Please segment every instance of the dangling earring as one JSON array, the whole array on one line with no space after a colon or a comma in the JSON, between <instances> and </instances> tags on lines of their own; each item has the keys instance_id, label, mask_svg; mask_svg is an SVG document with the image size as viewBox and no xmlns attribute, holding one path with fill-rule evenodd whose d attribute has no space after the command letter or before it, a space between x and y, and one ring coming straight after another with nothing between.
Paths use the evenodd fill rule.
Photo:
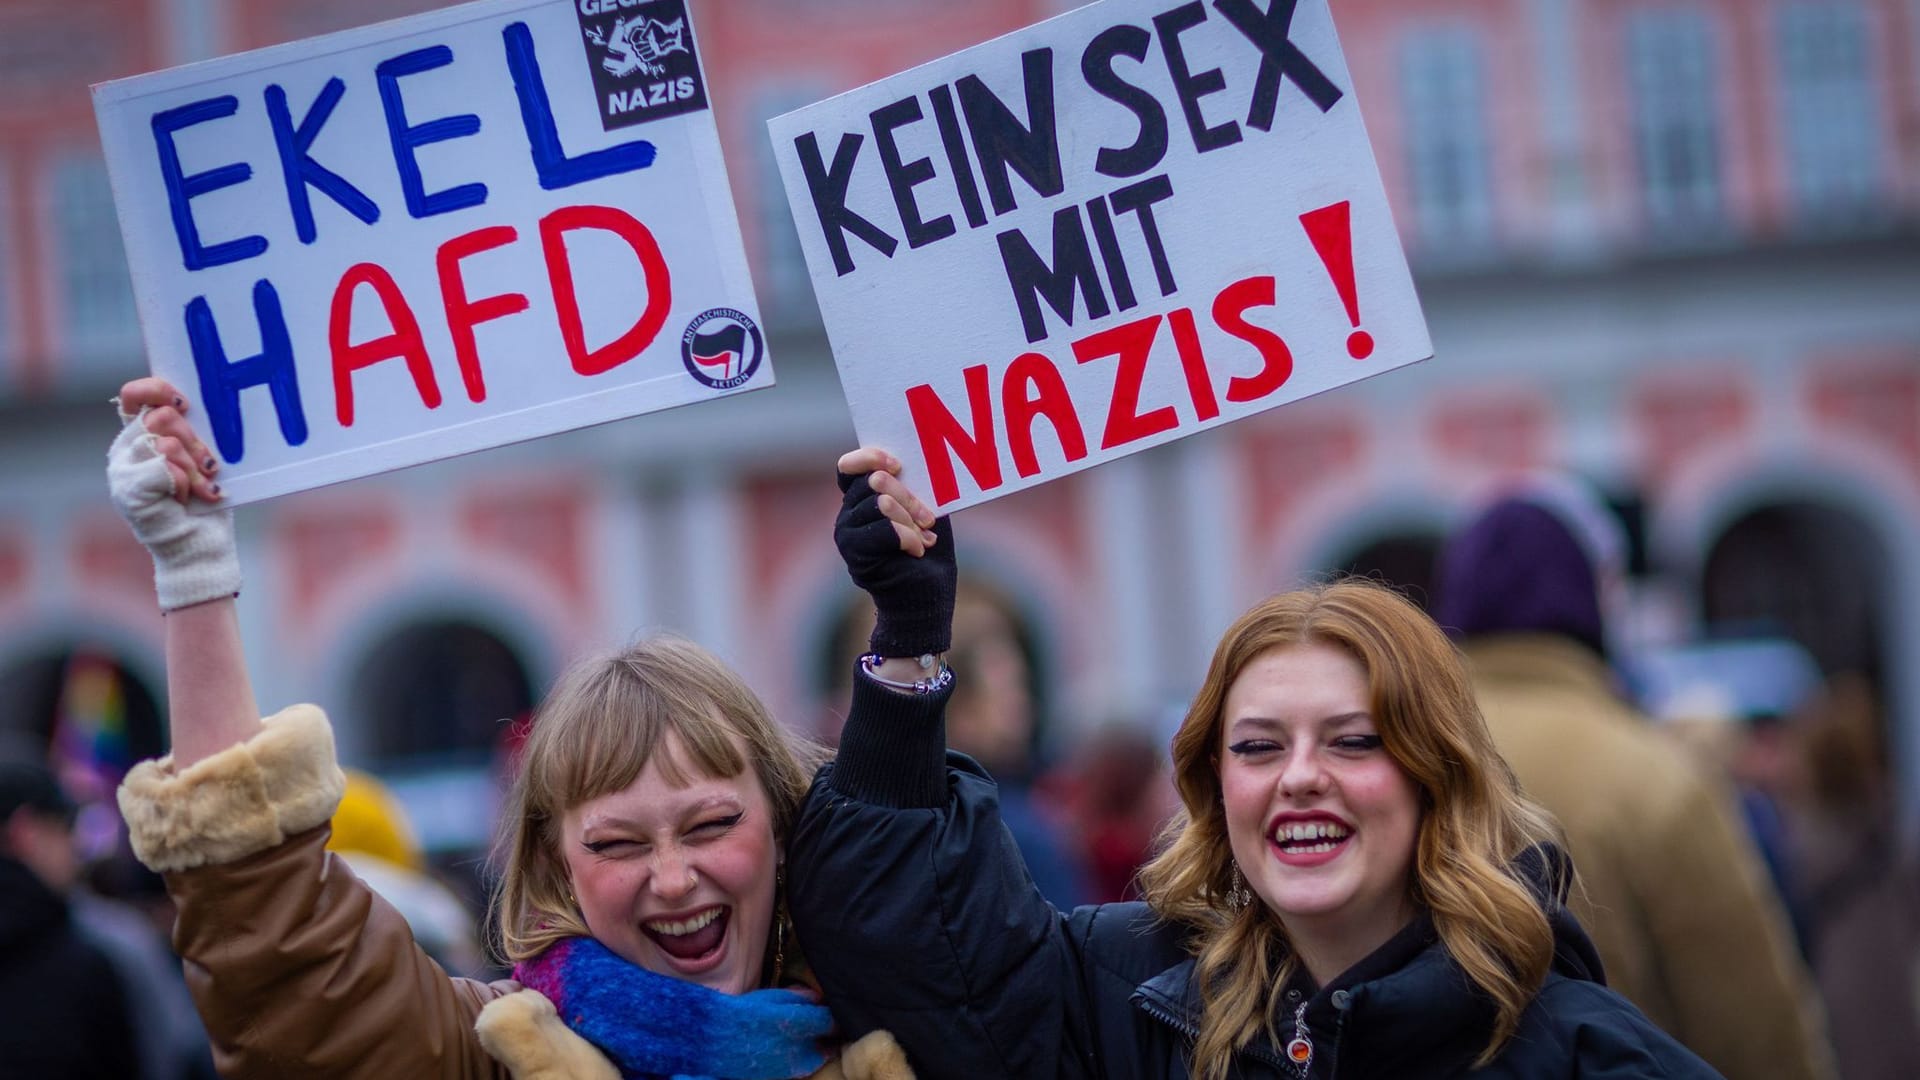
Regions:
<instances>
[{"instance_id":1,"label":"dangling earring","mask_svg":"<svg viewBox=\"0 0 1920 1080\"><path fill-rule=\"evenodd\" d=\"M773 959L772 978L774 985L778 986L784 971L784 949L787 921L784 911L784 867L776 867L776 889L774 917L775 946Z\"/></svg>"},{"instance_id":2,"label":"dangling earring","mask_svg":"<svg viewBox=\"0 0 1920 1080\"><path fill-rule=\"evenodd\" d=\"M784 969L784 948L786 932L786 918L782 915L776 913L775 922L776 943L773 964L773 976L776 986L783 975Z\"/></svg>"},{"instance_id":3,"label":"dangling earring","mask_svg":"<svg viewBox=\"0 0 1920 1080\"><path fill-rule=\"evenodd\" d=\"M1229 888L1226 895L1226 901L1228 908L1236 913L1246 908L1252 902L1252 896L1236 860L1232 865Z\"/></svg>"}]
</instances>

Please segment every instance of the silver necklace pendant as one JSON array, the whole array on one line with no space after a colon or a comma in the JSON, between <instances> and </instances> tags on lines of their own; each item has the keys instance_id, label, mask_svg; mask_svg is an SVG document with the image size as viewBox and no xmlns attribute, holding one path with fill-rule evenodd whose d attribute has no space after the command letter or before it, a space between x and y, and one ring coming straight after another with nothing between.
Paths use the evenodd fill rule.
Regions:
<instances>
[{"instance_id":1,"label":"silver necklace pendant","mask_svg":"<svg viewBox=\"0 0 1920 1080\"><path fill-rule=\"evenodd\" d=\"M1295 1035L1286 1045L1287 1058L1299 1069L1303 1077L1309 1075L1313 1054L1313 1045L1304 1022L1304 1016L1307 1006L1307 1002L1302 1002L1296 1009L1294 1017Z\"/></svg>"}]
</instances>

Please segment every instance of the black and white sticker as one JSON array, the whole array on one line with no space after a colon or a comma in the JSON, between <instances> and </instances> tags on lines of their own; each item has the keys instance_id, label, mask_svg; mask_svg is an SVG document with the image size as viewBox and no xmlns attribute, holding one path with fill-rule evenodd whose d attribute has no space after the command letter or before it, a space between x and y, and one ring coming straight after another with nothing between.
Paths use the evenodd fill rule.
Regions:
<instances>
[{"instance_id":1,"label":"black and white sticker","mask_svg":"<svg viewBox=\"0 0 1920 1080\"><path fill-rule=\"evenodd\" d=\"M605 131L708 108L707 96L685 0L574 0L589 66L599 102Z\"/></svg>"}]
</instances>

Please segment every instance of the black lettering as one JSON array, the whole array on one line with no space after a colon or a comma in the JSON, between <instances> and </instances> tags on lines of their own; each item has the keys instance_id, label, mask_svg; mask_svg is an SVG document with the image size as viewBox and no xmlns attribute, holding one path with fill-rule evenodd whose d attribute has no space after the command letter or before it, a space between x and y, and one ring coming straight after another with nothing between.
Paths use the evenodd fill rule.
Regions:
<instances>
[{"instance_id":1,"label":"black lettering","mask_svg":"<svg viewBox=\"0 0 1920 1080\"><path fill-rule=\"evenodd\" d=\"M941 85L928 92L943 145L955 178L955 183L969 227L977 228L986 224L987 219L980 198L971 162L966 149L949 86Z\"/></svg>"},{"instance_id":2,"label":"black lettering","mask_svg":"<svg viewBox=\"0 0 1920 1080\"><path fill-rule=\"evenodd\" d=\"M1165 173L1114 191L1107 199L1116 214L1135 213L1148 249L1158 284L1164 297L1173 295L1177 288L1152 210L1152 205L1172 197L1173 189L1169 178Z\"/></svg>"},{"instance_id":3,"label":"black lettering","mask_svg":"<svg viewBox=\"0 0 1920 1080\"><path fill-rule=\"evenodd\" d=\"M1096 197L1086 204L1089 220L1105 267L1117 310L1126 311L1137 304L1125 263L1104 198Z\"/></svg>"},{"instance_id":4,"label":"black lettering","mask_svg":"<svg viewBox=\"0 0 1920 1080\"><path fill-rule=\"evenodd\" d=\"M957 230L950 214L927 223L922 220L913 196L913 187L935 177L935 170L929 157L903 164L894 134L899 127L922 120L923 114L917 97L909 97L874 110L870 116L878 153L910 247L916 249L954 234Z\"/></svg>"},{"instance_id":5,"label":"black lettering","mask_svg":"<svg viewBox=\"0 0 1920 1080\"><path fill-rule=\"evenodd\" d=\"M846 206L853 165L864 138L851 132L842 136L831 168L824 167L815 133L809 132L797 137L795 144L819 223L833 258L837 276L844 276L855 269L844 234L850 232L889 258L897 247L897 240Z\"/></svg>"},{"instance_id":6,"label":"black lettering","mask_svg":"<svg viewBox=\"0 0 1920 1080\"><path fill-rule=\"evenodd\" d=\"M1010 166L1042 197L1057 196L1064 190L1060 153L1057 139L1051 49L1032 49L1021 56L1029 122L1024 126L976 75L965 76L955 84L984 179L996 216L1011 212L1016 206L1007 172Z\"/></svg>"},{"instance_id":7,"label":"black lettering","mask_svg":"<svg viewBox=\"0 0 1920 1080\"><path fill-rule=\"evenodd\" d=\"M1197 151L1202 153L1232 145L1242 139L1237 123L1228 121L1211 128L1207 127L1199 105L1200 98L1224 89L1226 80L1218 67L1196 74L1191 71L1178 35L1206 20L1205 6L1198 0L1153 17L1172 83L1179 100Z\"/></svg>"},{"instance_id":8,"label":"black lettering","mask_svg":"<svg viewBox=\"0 0 1920 1080\"><path fill-rule=\"evenodd\" d=\"M1292 80L1323 113L1328 112L1344 94L1288 37L1298 0L1272 0L1264 15L1248 0L1215 0L1214 6L1224 18L1259 48L1263 54L1246 123L1262 131L1270 131L1276 108L1279 85L1283 76Z\"/></svg>"},{"instance_id":9,"label":"black lettering","mask_svg":"<svg viewBox=\"0 0 1920 1080\"><path fill-rule=\"evenodd\" d=\"M1137 118L1139 134L1131 145L1122 149L1101 148L1096 156L1095 167L1100 174L1118 178L1137 176L1152 170L1164 157L1168 144L1168 130L1164 110L1151 93L1122 79L1113 69L1112 62L1118 55L1144 62L1151 43L1151 35L1145 28L1122 24L1103 30L1090 41L1082 59L1082 75L1088 86L1096 92L1128 109Z\"/></svg>"},{"instance_id":10,"label":"black lettering","mask_svg":"<svg viewBox=\"0 0 1920 1080\"><path fill-rule=\"evenodd\" d=\"M1002 232L997 238L1028 341L1037 342L1048 336L1045 321L1038 302L1042 297L1067 326L1073 325L1075 291L1084 292L1089 319L1098 319L1109 314L1109 307L1096 270L1079 213L1078 204L1063 207L1054 214L1053 229L1054 264L1050 269L1018 229Z\"/></svg>"}]
</instances>

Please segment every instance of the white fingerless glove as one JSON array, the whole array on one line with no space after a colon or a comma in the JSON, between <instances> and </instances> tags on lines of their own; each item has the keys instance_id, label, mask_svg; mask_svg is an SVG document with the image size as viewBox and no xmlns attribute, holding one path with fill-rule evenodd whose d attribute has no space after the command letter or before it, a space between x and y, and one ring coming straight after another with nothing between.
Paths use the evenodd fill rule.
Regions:
<instances>
[{"instance_id":1,"label":"white fingerless glove","mask_svg":"<svg viewBox=\"0 0 1920 1080\"><path fill-rule=\"evenodd\" d=\"M238 594L242 583L231 509L195 503L191 510L175 500L172 478L140 416L126 418L124 427L108 451L107 475L112 502L154 560L156 592L163 612Z\"/></svg>"}]
</instances>

